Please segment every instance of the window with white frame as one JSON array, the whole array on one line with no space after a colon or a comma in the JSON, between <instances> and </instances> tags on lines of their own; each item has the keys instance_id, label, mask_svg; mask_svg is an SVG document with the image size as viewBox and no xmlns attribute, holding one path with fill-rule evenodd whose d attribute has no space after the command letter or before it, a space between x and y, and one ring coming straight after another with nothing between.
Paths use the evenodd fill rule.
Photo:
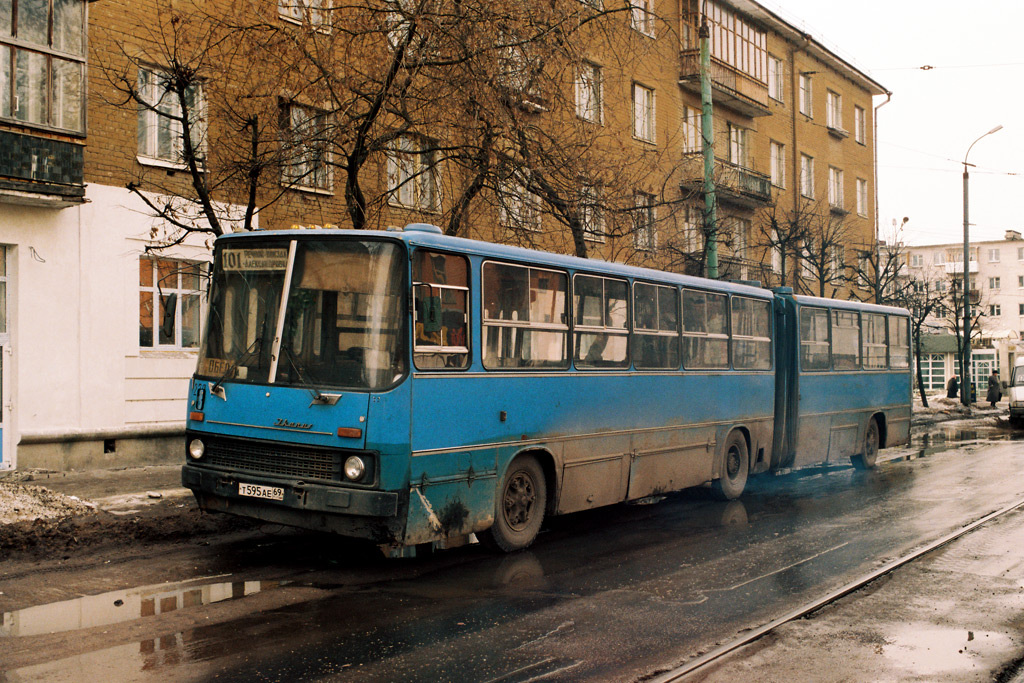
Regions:
<instances>
[{"instance_id":1,"label":"window with white frame","mask_svg":"<svg viewBox=\"0 0 1024 683\"><path fill-rule=\"evenodd\" d=\"M730 143L729 152L729 162L743 168L749 168L750 164L749 131L748 129L729 123L728 130Z\"/></svg>"},{"instance_id":2,"label":"window with white frame","mask_svg":"<svg viewBox=\"0 0 1024 683\"><path fill-rule=\"evenodd\" d=\"M701 124L701 112L695 108L689 107L684 107L683 112L683 153L698 153L702 151Z\"/></svg>"},{"instance_id":3,"label":"window with white frame","mask_svg":"<svg viewBox=\"0 0 1024 683\"><path fill-rule=\"evenodd\" d=\"M632 28L646 35L653 37L655 32L654 23L655 17L653 11L653 0L630 0L631 11L630 20L630 24Z\"/></svg>"},{"instance_id":4,"label":"window with white frame","mask_svg":"<svg viewBox=\"0 0 1024 683\"><path fill-rule=\"evenodd\" d=\"M387 157L387 170L389 201L395 205L429 211L438 211L440 207L438 187L438 172L433 151L412 138L403 136L395 140Z\"/></svg>"},{"instance_id":5,"label":"window with white frame","mask_svg":"<svg viewBox=\"0 0 1024 683\"><path fill-rule=\"evenodd\" d=\"M580 66L575 83L576 103L577 116L587 121L598 123L603 121L603 107L602 103L603 87L601 68L596 64L585 62Z\"/></svg>"},{"instance_id":6,"label":"window with white frame","mask_svg":"<svg viewBox=\"0 0 1024 683\"><path fill-rule=\"evenodd\" d=\"M1018 276L1018 287L1024 288L1024 275L1020 275L1022 276Z\"/></svg>"},{"instance_id":7,"label":"window with white frame","mask_svg":"<svg viewBox=\"0 0 1024 683\"><path fill-rule=\"evenodd\" d=\"M278 12L280 17L292 22L310 25L317 28L326 27L328 18L329 0L278 0Z\"/></svg>"},{"instance_id":8,"label":"window with white frame","mask_svg":"<svg viewBox=\"0 0 1024 683\"><path fill-rule=\"evenodd\" d=\"M282 181L285 185L296 188L320 191L330 191L332 175L330 170L327 134L328 130L328 117L324 112L311 107L286 102L282 107L283 148L282 161Z\"/></svg>"},{"instance_id":9,"label":"window with white frame","mask_svg":"<svg viewBox=\"0 0 1024 683\"><path fill-rule=\"evenodd\" d=\"M799 102L798 104L800 113L813 118L812 97L812 81L810 75L802 73L799 76Z\"/></svg>"},{"instance_id":10,"label":"window with white frame","mask_svg":"<svg viewBox=\"0 0 1024 683\"><path fill-rule=\"evenodd\" d=\"M836 208L843 208L844 204L843 171L834 167L829 167L829 174L828 197L830 206Z\"/></svg>"},{"instance_id":11,"label":"window with white frame","mask_svg":"<svg viewBox=\"0 0 1024 683\"><path fill-rule=\"evenodd\" d=\"M866 113L865 109L859 106L854 106L854 113L855 124L854 129L854 136L857 143L866 144Z\"/></svg>"},{"instance_id":12,"label":"window with white frame","mask_svg":"<svg viewBox=\"0 0 1024 683\"><path fill-rule=\"evenodd\" d=\"M690 205L685 208L684 223L684 230L685 248L688 253L694 254L703 252L704 246L703 213L701 207Z\"/></svg>"},{"instance_id":13,"label":"window with white frame","mask_svg":"<svg viewBox=\"0 0 1024 683\"><path fill-rule=\"evenodd\" d=\"M801 165L800 190L802 196L813 199L814 197L814 158L805 154L801 154Z\"/></svg>"},{"instance_id":14,"label":"window with white frame","mask_svg":"<svg viewBox=\"0 0 1024 683\"><path fill-rule=\"evenodd\" d=\"M801 240L798 251L800 258L800 276L805 279L810 279L814 277L814 273L812 261L814 254L814 246L812 241L808 240Z\"/></svg>"},{"instance_id":15,"label":"window with white frame","mask_svg":"<svg viewBox=\"0 0 1024 683\"><path fill-rule=\"evenodd\" d=\"M858 215L863 216L867 216L868 210L868 185L866 179L858 178L856 181L856 210Z\"/></svg>"},{"instance_id":16,"label":"window with white frame","mask_svg":"<svg viewBox=\"0 0 1024 683\"><path fill-rule=\"evenodd\" d=\"M655 142L655 90L634 82L633 87L633 137L649 142Z\"/></svg>"},{"instance_id":17,"label":"window with white frame","mask_svg":"<svg viewBox=\"0 0 1024 683\"><path fill-rule=\"evenodd\" d=\"M139 345L143 348L164 348L193 349L199 347L201 314L203 292L202 281L206 268L206 264L167 258L156 258L142 257L139 262L140 320Z\"/></svg>"},{"instance_id":18,"label":"window with white frame","mask_svg":"<svg viewBox=\"0 0 1024 683\"><path fill-rule=\"evenodd\" d=\"M1001 304L990 304L989 307L989 316L1001 316Z\"/></svg>"},{"instance_id":19,"label":"window with white frame","mask_svg":"<svg viewBox=\"0 0 1024 683\"><path fill-rule=\"evenodd\" d=\"M992 248L988 250L988 261L991 263L996 263L1000 262L1001 257L1001 253L1000 249L996 248Z\"/></svg>"},{"instance_id":20,"label":"window with white frame","mask_svg":"<svg viewBox=\"0 0 1024 683\"><path fill-rule=\"evenodd\" d=\"M637 250L646 251L653 251L656 247L655 212L655 196L647 193L637 192L634 196L633 227L634 246Z\"/></svg>"},{"instance_id":21,"label":"window with white frame","mask_svg":"<svg viewBox=\"0 0 1024 683\"><path fill-rule=\"evenodd\" d=\"M989 277L989 288L994 290L1001 288L1001 277Z\"/></svg>"},{"instance_id":22,"label":"window with white frame","mask_svg":"<svg viewBox=\"0 0 1024 683\"><path fill-rule=\"evenodd\" d=\"M829 90L826 97L826 123L829 128L838 130L842 130L842 100L841 95L833 91Z\"/></svg>"},{"instance_id":23,"label":"window with white frame","mask_svg":"<svg viewBox=\"0 0 1024 683\"><path fill-rule=\"evenodd\" d=\"M1024 261L1024 247L1018 247L1017 252L1017 259L1021 261Z\"/></svg>"},{"instance_id":24,"label":"window with white frame","mask_svg":"<svg viewBox=\"0 0 1024 683\"><path fill-rule=\"evenodd\" d=\"M783 262L783 254L778 231L773 229L770 236L771 244L771 265L773 273L781 273Z\"/></svg>"},{"instance_id":25,"label":"window with white frame","mask_svg":"<svg viewBox=\"0 0 1024 683\"><path fill-rule=\"evenodd\" d=\"M737 217L732 219L733 229L733 255L742 259L747 257L747 253L749 241L749 237L752 227L751 220Z\"/></svg>"},{"instance_id":26,"label":"window with white frame","mask_svg":"<svg viewBox=\"0 0 1024 683\"><path fill-rule=\"evenodd\" d=\"M937 252L933 253L933 265L943 265L945 262L945 254L941 250Z\"/></svg>"},{"instance_id":27,"label":"window with white frame","mask_svg":"<svg viewBox=\"0 0 1024 683\"><path fill-rule=\"evenodd\" d=\"M777 187L785 188L785 145L771 140L770 145L770 171L771 183Z\"/></svg>"},{"instance_id":28,"label":"window with white frame","mask_svg":"<svg viewBox=\"0 0 1024 683\"><path fill-rule=\"evenodd\" d=\"M601 196L599 190L595 185L588 183L581 183L578 199L579 215L585 239L598 242L605 242L605 236L603 214L600 203Z\"/></svg>"},{"instance_id":29,"label":"window with white frame","mask_svg":"<svg viewBox=\"0 0 1024 683\"><path fill-rule=\"evenodd\" d=\"M767 62L768 92L770 97L780 102L784 100L784 64L782 60L769 54Z\"/></svg>"},{"instance_id":30,"label":"window with white frame","mask_svg":"<svg viewBox=\"0 0 1024 683\"><path fill-rule=\"evenodd\" d=\"M168 73L155 69L140 69L138 76L138 90L139 104L137 120L138 155L142 161L151 160L178 165L187 163L184 132L186 117L189 129L189 140L194 157L200 164L205 156L206 130L205 103L201 85L191 85L184 90L184 108L172 78Z\"/></svg>"},{"instance_id":31,"label":"window with white frame","mask_svg":"<svg viewBox=\"0 0 1024 683\"><path fill-rule=\"evenodd\" d=\"M85 132L85 89L86 29L84 0L3 0L0 4L0 117L22 123L80 133Z\"/></svg>"},{"instance_id":32,"label":"window with white frame","mask_svg":"<svg viewBox=\"0 0 1024 683\"><path fill-rule=\"evenodd\" d=\"M828 258L829 274L831 278L836 278L841 276L845 267L844 247L841 245L831 245L828 251Z\"/></svg>"},{"instance_id":33,"label":"window with white frame","mask_svg":"<svg viewBox=\"0 0 1024 683\"><path fill-rule=\"evenodd\" d=\"M919 254L911 254L911 267L923 267L924 263L924 259L923 255Z\"/></svg>"},{"instance_id":34,"label":"window with white frame","mask_svg":"<svg viewBox=\"0 0 1024 683\"><path fill-rule=\"evenodd\" d=\"M502 225L509 228L536 231L540 229L540 213L539 198L534 194L528 191L523 184L517 180L510 180L502 184L499 196L499 203L500 221Z\"/></svg>"}]
</instances>

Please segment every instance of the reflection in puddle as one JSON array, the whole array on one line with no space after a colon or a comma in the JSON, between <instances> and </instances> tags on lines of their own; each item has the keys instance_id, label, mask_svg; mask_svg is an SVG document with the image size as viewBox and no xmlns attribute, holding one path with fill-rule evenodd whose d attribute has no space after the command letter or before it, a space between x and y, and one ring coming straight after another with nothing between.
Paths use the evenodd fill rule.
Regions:
<instances>
[{"instance_id":1,"label":"reflection in puddle","mask_svg":"<svg viewBox=\"0 0 1024 683\"><path fill-rule=\"evenodd\" d=\"M269 581L224 582L196 586L194 581L134 588L31 607L3 614L0 636L20 637L90 628L164 614L184 608L205 605L243 597L282 586L289 582Z\"/></svg>"},{"instance_id":2,"label":"reflection in puddle","mask_svg":"<svg viewBox=\"0 0 1024 683\"><path fill-rule=\"evenodd\" d=\"M886 656L896 662L900 667L919 675L929 675L971 669L980 665L979 660L1013 645L1007 636L994 632L976 632L965 629L956 629L920 624L908 624L891 635L885 649Z\"/></svg>"}]
</instances>

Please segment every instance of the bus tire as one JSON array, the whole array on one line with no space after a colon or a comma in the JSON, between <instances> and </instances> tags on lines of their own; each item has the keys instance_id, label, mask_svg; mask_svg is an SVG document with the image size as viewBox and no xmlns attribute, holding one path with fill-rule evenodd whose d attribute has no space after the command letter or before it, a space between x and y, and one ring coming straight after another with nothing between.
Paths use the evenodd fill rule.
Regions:
<instances>
[{"instance_id":1,"label":"bus tire","mask_svg":"<svg viewBox=\"0 0 1024 683\"><path fill-rule=\"evenodd\" d=\"M871 417L867 426L861 453L854 455L851 459L854 466L859 469L867 470L875 467L879 449L880 439L878 424L875 418Z\"/></svg>"},{"instance_id":2,"label":"bus tire","mask_svg":"<svg viewBox=\"0 0 1024 683\"><path fill-rule=\"evenodd\" d=\"M716 497L722 500L733 500L739 497L745 488L749 469L749 453L745 437L740 431L736 430L730 433L725 446L720 477L712 482L712 489Z\"/></svg>"},{"instance_id":3,"label":"bus tire","mask_svg":"<svg viewBox=\"0 0 1024 683\"><path fill-rule=\"evenodd\" d=\"M546 483L542 468L535 457L526 455L515 458L507 469L495 502L495 516L493 525L480 535L480 540L487 546L509 552L525 549L533 542L540 530L544 517L547 500Z\"/></svg>"}]
</instances>

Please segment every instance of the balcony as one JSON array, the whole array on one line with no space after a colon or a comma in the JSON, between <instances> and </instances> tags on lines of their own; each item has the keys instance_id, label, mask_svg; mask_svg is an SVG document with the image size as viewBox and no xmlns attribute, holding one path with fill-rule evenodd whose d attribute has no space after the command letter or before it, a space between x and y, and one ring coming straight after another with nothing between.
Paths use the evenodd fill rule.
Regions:
<instances>
[{"instance_id":1,"label":"balcony","mask_svg":"<svg viewBox=\"0 0 1024 683\"><path fill-rule=\"evenodd\" d=\"M716 194L721 203L752 209L763 207L771 204L771 181L769 176L740 166L716 157L714 165L714 178ZM683 188L692 192L702 193L704 171L702 154L686 154L681 165L682 184Z\"/></svg>"},{"instance_id":2,"label":"balcony","mask_svg":"<svg viewBox=\"0 0 1024 683\"><path fill-rule=\"evenodd\" d=\"M712 97L713 101L746 116L755 117L766 116L770 114L767 83L761 81L712 56L711 61L711 71ZM700 66L700 58L699 49L683 50L680 54L681 67L679 82L680 86L689 91L699 95L701 91Z\"/></svg>"},{"instance_id":3,"label":"balcony","mask_svg":"<svg viewBox=\"0 0 1024 683\"><path fill-rule=\"evenodd\" d=\"M963 260L959 261L948 262L944 264L945 273L949 275L962 275L964 271L963 266ZM978 263L975 259L968 262L968 271L970 274L974 274L978 273Z\"/></svg>"},{"instance_id":4,"label":"balcony","mask_svg":"<svg viewBox=\"0 0 1024 683\"><path fill-rule=\"evenodd\" d=\"M38 137L9 131L0 131L0 202L5 203L56 208L65 208L85 202L83 145L58 139Z\"/></svg>"}]
</instances>

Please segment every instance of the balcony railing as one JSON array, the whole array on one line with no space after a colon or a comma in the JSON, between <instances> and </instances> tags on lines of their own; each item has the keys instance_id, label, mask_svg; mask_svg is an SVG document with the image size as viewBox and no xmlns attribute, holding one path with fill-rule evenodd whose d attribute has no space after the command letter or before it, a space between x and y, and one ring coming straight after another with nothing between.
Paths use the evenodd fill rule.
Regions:
<instances>
[{"instance_id":1,"label":"balcony railing","mask_svg":"<svg viewBox=\"0 0 1024 683\"><path fill-rule=\"evenodd\" d=\"M752 117L765 116L770 114L768 89L767 84L712 56L710 74L713 91L713 100L744 115ZM700 93L700 59L699 50L685 50L680 53L680 86L692 92Z\"/></svg>"},{"instance_id":2,"label":"balcony railing","mask_svg":"<svg viewBox=\"0 0 1024 683\"><path fill-rule=\"evenodd\" d=\"M60 140L37 137L9 131L0 131L0 202L61 208L82 203L85 196L83 150L82 145Z\"/></svg>"},{"instance_id":3,"label":"balcony railing","mask_svg":"<svg viewBox=\"0 0 1024 683\"><path fill-rule=\"evenodd\" d=\"M769 176L740 166L723 159L716 158L714 165L714 180L719 201L749 208L758 208L771 203L771 180ZM693 191L701 192L703 188L703 157L699 154L689 154L684 157L682 169L683 186Z\"/></svg>"}]
</instances>

